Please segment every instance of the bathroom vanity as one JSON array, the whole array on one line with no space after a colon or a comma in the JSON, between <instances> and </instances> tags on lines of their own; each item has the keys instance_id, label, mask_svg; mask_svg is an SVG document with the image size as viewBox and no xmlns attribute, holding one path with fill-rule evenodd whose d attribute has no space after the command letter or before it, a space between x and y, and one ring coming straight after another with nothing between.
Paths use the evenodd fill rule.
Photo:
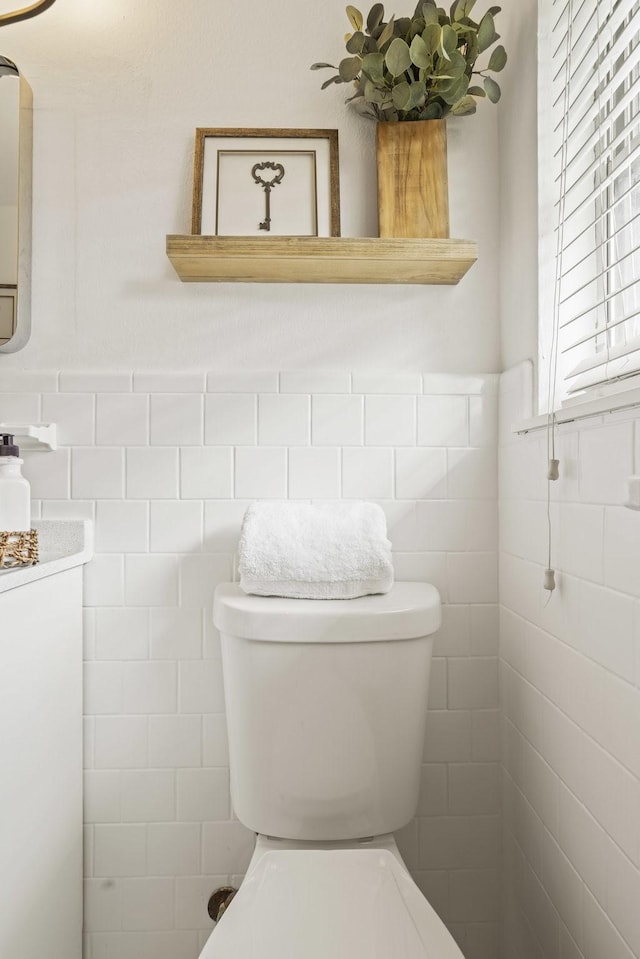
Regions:
<instances>
[{"instance_id":1,"label":"bathroom vanity","mask_svg":"<svg viewBox=\"0 0 640 959\"><path fill-rule=\"evenodd\" d=\"M91 556L91 525L82 521L32 523L39 530L41 561L37 566L0 572L0 843L0 887L3 891L3 906L0 921L0 956L17 959L80 959L82 951L82 568Z\"/></svg>"}]
</instances>

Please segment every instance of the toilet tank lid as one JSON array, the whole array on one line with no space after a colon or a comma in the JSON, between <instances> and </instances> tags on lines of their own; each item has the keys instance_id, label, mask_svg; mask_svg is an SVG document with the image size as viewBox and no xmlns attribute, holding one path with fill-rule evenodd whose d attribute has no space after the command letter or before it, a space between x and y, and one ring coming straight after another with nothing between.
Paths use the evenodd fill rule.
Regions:
<instances>
[{"instance_id":1,"label":"toilet tank lid","mask_svg":"<svg viewBox=\"0 0 640 959\"><path fill-rule=\"evenodd\" d=\"M213 617L215 626L223 633L254 640L299 643L326 643L383 641L416 638L436 632L441 625L441 603L438 591L432 584L413 582L396 582L389 593L346 600L312 600L246 595L237 584L228 583L219 585L215 592Z\"/></svg>"}]
</instances>

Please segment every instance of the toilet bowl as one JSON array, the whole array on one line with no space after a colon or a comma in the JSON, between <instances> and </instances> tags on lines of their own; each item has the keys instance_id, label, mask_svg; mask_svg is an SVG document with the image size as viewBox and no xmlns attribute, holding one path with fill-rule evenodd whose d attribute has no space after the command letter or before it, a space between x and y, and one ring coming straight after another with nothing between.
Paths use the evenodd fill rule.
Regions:
<instances>
[{"instance_id":1,"label":"toilet bowl","mask_svg":"<svg viewBox=\"0 0 640 959\"><path fill-rule=\"evenodd\" d=\"M307 844L286 842L258 836L255 851L244 881L207 942L199 959L328 959L463 959L457 944L410 876L390 835L361 843Z\"/></svg>"},{"instance_id":2,"label":"toilet bowl","mask_svg":"<svg viewBox=\"0 0 640 959\"><path fill-rule=\"evenodd\" d=\"M351 600L296 600L245 595L236 584L224 584L215 590L214 621L221 634L233 806L238 819L258 835L254 854L240 889L214 929L200 957L206 959L463 959L459 948L409 874L391 834L412 820L418 801L433 633L440 627L440 598L434 586L422 583L397 583L388 594Z\"/></svg>"}]
</instances>

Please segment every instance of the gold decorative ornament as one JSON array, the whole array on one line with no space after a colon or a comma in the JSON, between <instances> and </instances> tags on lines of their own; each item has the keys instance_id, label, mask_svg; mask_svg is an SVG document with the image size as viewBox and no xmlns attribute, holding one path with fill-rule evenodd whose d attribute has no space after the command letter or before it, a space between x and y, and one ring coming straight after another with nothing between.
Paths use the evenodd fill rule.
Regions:
<instances>
[{"instance_id":1,"label":"gold decorative ornament","mask_svg":"<svg viewBox=\"0 0 640 959\"><path fill-rule=\"evenodd\" d=\"M39 559L38 550L38 533L35 529L25 532L0 532L0 569L8 569L36 565Z\"/></svg>"},{"instance_id":2,"label":"gold decorative ornament","mask_svg":"<svg viewBox=\"0 0 640 959\"><path fill-rule=\"evenodd\" d=\"M0 14L0 26L7 25L31 18L43 12L47 9L52 6L55 0L37 0L39 1L25 7L10 13L4 14Z\"/></svg>"}]
</instances>

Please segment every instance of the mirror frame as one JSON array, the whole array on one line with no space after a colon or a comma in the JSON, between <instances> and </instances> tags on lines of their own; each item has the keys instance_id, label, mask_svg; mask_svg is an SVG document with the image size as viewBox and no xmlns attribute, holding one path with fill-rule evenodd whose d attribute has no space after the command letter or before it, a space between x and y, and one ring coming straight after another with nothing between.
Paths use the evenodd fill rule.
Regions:
<instances>
[{"instance_id":1,"label":"mirror frame","mask_svg":"<svg viewBox=\"0 0 640 959\"><path fill-rule=\"evenodd\" d=\"M14 63L7 58L0 56L0 84L4 75L17 77L19 81L19 116L18 177L18 258L15 326L12 337L4 342L0 342L0 353L13 353L23 348L29 340L31 329L31 258L32 236L32 165L33 143L33 96L31 88Z\"/></svg>"}]
</instances>

